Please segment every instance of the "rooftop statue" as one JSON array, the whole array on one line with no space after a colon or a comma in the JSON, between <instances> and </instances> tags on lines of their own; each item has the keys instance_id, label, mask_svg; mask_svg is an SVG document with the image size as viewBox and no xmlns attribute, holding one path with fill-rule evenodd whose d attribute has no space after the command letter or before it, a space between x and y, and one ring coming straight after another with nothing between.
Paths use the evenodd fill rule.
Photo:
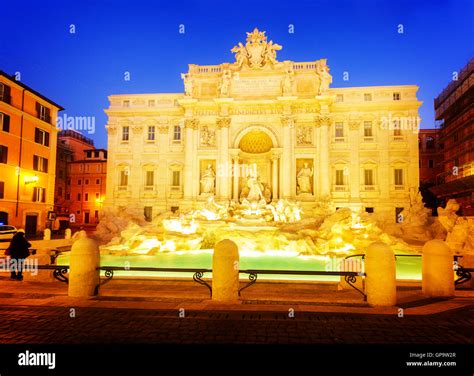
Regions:
<instances>
[{"instance_id":1,"label":"rooftop statue","mask_svg":"<svg viewBox=\"0 0 474 376\"><path fill-rule=\"evenodd\" d=\"M276 51L281 50L283 47L271 41L267 43L267 37L265 36L265 32L260 32L256 27L251 33L247 33L246 45L245 46L240 42L230 50L235 53L236 63L238 67L242 67L244 64L252 68L257 69L269 64L277 64Z\"/></svg>"}]
</instances>

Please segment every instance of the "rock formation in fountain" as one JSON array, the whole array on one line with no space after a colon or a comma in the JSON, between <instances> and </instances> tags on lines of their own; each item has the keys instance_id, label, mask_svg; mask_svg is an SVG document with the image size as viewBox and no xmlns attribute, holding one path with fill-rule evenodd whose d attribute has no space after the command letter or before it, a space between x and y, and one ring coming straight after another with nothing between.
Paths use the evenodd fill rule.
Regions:
<instances>
[{"instance_id":1,"label":"rock formation in fountain","mask_svg":"<svg viewBox=\"0 0 474 376\"><path fill-rule=\"evenodd\" d=\"M459 217L456 213L460 207L456 200L450 199L447 203L445 208L439 207L437 209L439 221L445 229L447 233L446 242L455 254L468 255L474 255L474 218L469 218Z\"/></svg>"},{"instance_id":2,"label":"rock formation in fountain","mask_svg":"<svg viewBox=\"0 0 474 376\"><path fill-rule=\"evenodd\" d=\"M107 211L98 227L98 236L106 245L101 248L103 252L123 254L145 254L152 255L158 252L167 252L212 249L216 243L223 239L230 239L238 245L241 252L288 252L305 255L346 255L354 253L363 253L370 242L381 241L400 250L410 250L409 246L401 240L389 235L377 226L374 220L366 213L357 214L346 208L340 209L336 212L319 217L308 215L305 219L299 204L286 200L281 200L276 203L267 204L265 200L253 201L243 200L242 204L235 202L216 203L213 198L209 198L202 209L179 214L164 213L154 218L152 222L146 222L134 212L129 210Z\"/></svg>"},{"instance_id":3,"label":"rock formation in fountain","mask_svg":"<svg viewBox=\"0 0 474 376\"><path fill-rule=\"evenodd\" d=\"M414 193L413 190L410 194L410 206L402 211L399 216L398 221L402 230L403 238L418 241L425 242L432 239L431 232L427 227L429 224L428 218L429 219L431 210L424 206L420 192Z\"/></svg>"}]
</instances>

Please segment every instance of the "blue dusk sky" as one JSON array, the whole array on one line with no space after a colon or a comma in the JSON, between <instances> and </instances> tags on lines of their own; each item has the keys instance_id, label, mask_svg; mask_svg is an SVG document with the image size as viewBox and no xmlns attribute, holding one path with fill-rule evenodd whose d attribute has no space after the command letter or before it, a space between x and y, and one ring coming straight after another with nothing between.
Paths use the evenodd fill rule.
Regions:
<instances>
[{"instance_id":1,"label":"blue dusk sky","mask_svg":"<svg viewBox=\"0 0 474 376\"><path fill-rule=\"evenodd\" d=\"M107 95L129 93L170 93L184 91L180 73L188 71L187 64L217 64L234 61L230 49L240 41L245 43L246 33L256 27L266 32L269 39L283 46L277 60L310 61L327 57L333 80L332 87L414 84L419 86L418 98L424 102L420 110L423 128L434 127L433 100L451 80L454 71L459 71L474 54L474 0L396 1L252 1L163 1L140 0L127 2L106 0L65 1L41 1L37 2L2 0L2 36L0 40L0 69L12 74L21 72L21 81L63 106L68 116L96 116L96 133L83 135L93 138L97 147L107 147L105 127L107 120L103 110L109 106ZM343 81L343 72L349 72L349 81ZM126 71L132 76L130 81L123 80ZM70 24L75 25L75 34L70 33ZM180 25L184 25L186 33L180 34ZM289 25L294 25L294 33L289 33ZM403 33L398 33L399 25L403 25Z\"/></svg>"}]
</instances>

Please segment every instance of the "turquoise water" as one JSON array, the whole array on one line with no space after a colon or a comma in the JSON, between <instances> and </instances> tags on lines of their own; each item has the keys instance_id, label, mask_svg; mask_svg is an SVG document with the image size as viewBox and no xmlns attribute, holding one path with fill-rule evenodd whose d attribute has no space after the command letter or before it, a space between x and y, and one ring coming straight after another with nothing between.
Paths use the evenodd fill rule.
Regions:
<instances>
[{"instance_id":1,"label":"turquoise water","mask_svg":"<svg viewBox=\"0 0 474 376\"><path fill-rule=\"evenodd\" d=\"M107 255L101 255L101 266L132 267L186 268L199 268L212 269L212 251L204 250L202 251L188 251L173 253L160 253L152 256L142 255L125 256ZM336 259L323 256L299 256L295 254L290 255L276 252L271 254L240 255L240 269L276 269L299 270L328 271L338 271L341 258ZM398 280L421 280L421 257L397 257L396 268L396 275ZM340 280L340 276L268 275L259 275L258 279L289 280L336 281ZM192 273L152 272L125 271L114 271L114 276L157 277L191 277ZM69 259L68 254L58 257L58 265L69 265ZM211 273L206 273L203 278L212 277ZM247 274L241 274L242 279L247 278Z\"/></svg>"}]
</instances>

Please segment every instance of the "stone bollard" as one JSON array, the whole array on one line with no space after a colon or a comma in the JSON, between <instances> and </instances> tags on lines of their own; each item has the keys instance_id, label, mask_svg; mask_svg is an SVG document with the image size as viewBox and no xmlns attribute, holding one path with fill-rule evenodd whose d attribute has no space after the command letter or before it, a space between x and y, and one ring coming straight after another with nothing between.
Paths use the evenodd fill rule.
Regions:
<instances>
[{"instance_id":1,"label":"stone bollard","mask_svg":"<svg viewBox=\"0 0 474 376\"><path fill-rule=\"evenodd\" d=\"M68 295L71 297L87 298L98 294L98 287L100 279L99 270L96 269L100 264L100 254L98 245L96 241L87 237L86 231L80 231L77 239L73 244L70 253L70 265L69 274Z\"/></svg>"},{"instance_id":2,"label":"stone bollard","mask_svg":"<svg viewBox=\"0 0 474 376\"><path fill-rule=\"evenodd\" d=\"M394 253L389 246L381 242L375 242L370 244L365 255L366 291L368 304L372 306L392 306L396 305L397 294L396 291L396 265Z\"/></svg>"},{"instance_id":3,"label":"stone bollard","mask_svg":"<svg viewBox=\"0 0 474 376\"><path fill-rule=\"evenodd\" d=\"M71 239L71 229L69 228L68 227L65 231L65 239Z\"/></svg>"},{"instance_id":4,"label":"stone bollard","mask_svg":"<svg viewBox=\"0 0 474 376\"><path fill-rule=\"evenodd\" d=\"M239 279L239 254L237 245L231 240L226 239L219 242L215 245L213 257L212 301L227 302L233 302L238 301Z\"/></svg>"},{"instance_id":5,"label":"stone bollard","mask_svg":"<svg viewBox=\"0 0 474 376\"><path fill-rule=\"evenodd\" d=\"M51 240L51 230L47 228L47 229L44 230L43 240Z\"/></svg>"},{"instance_id":6,"label":"stone bollard","mask_svg":"<svg viewBox=\"0 0 474 376\"><path fill-rule=\"evenodd\" d=\"M425 243L422 250L422 291L424 295L431 297L450 297L454 296L454 287L453 252L445 242L441 240L435 239Z\"/></svg>"}]
</instances>

